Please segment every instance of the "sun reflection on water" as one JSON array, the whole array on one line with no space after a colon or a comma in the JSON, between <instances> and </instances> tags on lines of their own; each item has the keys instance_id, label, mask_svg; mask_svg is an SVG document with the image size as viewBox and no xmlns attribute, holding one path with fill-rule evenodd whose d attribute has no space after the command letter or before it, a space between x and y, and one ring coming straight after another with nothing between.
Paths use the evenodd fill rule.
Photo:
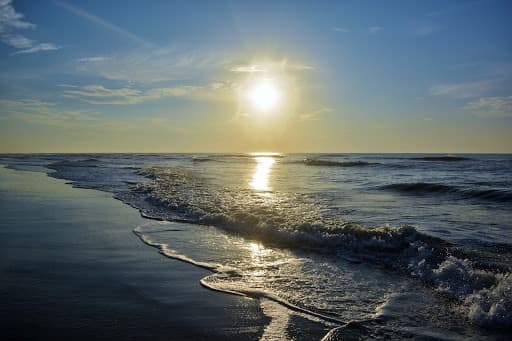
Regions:
<instances>
[{"instance_id":1,"label":"sun reflection on water","mask_svg":"<svg viewBox=\"0 0 512 341\"><path fill-rule=\"evenodd\" d=\"M267 267L269 262L271 262L272 257L270 249L265 248L262 244L254 242L250 242L248 246L250 254L250 261L252 268L247 274L249 279L250 277L252 282L260 282L260 280L265 278L265 276L269 275Z\"/></svg>"},{"instance_id":2,"label":"sun reflection on water","mask_svg":"<svg viewBox=\"0 0 512 341\"><path fill-rule=\"evenodd\" d=\"M254 158L257 163L256 168L253 174L252 179L249 184L251 188L257 191L268 191L272 189L269 185L269 177L271 169L276 160L272 157L264 156L258 156Z\"/></svg>"}]
</instances>

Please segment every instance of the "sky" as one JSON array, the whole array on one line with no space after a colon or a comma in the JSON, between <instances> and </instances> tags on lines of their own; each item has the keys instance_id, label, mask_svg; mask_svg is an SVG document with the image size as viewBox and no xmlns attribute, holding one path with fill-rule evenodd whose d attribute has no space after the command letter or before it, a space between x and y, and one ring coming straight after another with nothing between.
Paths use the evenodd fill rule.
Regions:
<instances>
[{"instance_id":1,"label":"sky","mask_svg":"<svg viewBox=\"0 0 512 341\"><path fill-rule=\"evenodd\" d=\"M512 153L512 1L132 1L128 0L92 1L36 1L0 0L0 152L253 152L257 151L294 152L419 152L442 153ZM261 109L261 101L268 100L268 87L253 101L254 88L271 81L276 103L269 109Z\"/></svg>"}]
</instances>

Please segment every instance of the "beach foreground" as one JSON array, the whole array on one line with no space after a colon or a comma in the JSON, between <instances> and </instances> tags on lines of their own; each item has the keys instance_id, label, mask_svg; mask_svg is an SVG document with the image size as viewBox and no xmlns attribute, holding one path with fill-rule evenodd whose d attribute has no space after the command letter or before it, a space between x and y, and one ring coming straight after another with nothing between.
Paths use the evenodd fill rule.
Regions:
<instances>
[{"instance_id":1,"label":"beach foreground","mask_svg":"<svg viewBox=\"0 0 512 341\"><path fill-rule=\"evenodd\" d=\"M111 198L110 194L91 190L75 189L60 180L49 178L44 173L21 172L0 168L0 209L2 216L0 223L0 267L1 271L0 292L0 318L4 340L61 339L149 339L153 340L204 339L259 339L269 319L264 316L256 300L217 293L202 288L198 281L209 272L183 263L167 259L139 241L131 230L143 221L137 211Z\"/></svg>"}]
</instances>

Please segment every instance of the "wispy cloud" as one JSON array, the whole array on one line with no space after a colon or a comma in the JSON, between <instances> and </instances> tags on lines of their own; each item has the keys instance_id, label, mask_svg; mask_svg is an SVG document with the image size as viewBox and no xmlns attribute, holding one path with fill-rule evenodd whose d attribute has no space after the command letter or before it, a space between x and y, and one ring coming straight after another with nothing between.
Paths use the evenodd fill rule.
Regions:
<instances>
[{"instance_id":1,"label":"wispy cloud","mask_svg":"<svg viewBox=\"0 0 512 341\"><path fill-rule=\"evenodd\" d=\"M96 25L104 28L110 31L118 34L138 44L148 46L154 46L154 44L143 38L116 25L106 20L99 17L80 8L63 1L54 1L57 5L71 13L80 17Z\"/></svg>"},{"instance_id":2,"label":"wispy cloud","mask_svg":"<svg viewBox=\"0 0 512 341\"><path fill-rule=\"evenodd\" d=\"M64 90L63 97L76 98L92 104L132 104L144 102L143 96L143 92L139 90L130 88L109 89L99 85L90 85L79 88L78 90Z\"/></svg>"},{"instance_id":3,"label":"wispy cloud","mask_svg":"<svg viewBox=\"0 0 512 341\"><path fill-rule=\"evenodd\" d=\"M55 103L47 102L38 100L22 99L12 100L4 99L0 101L0 111L4 114L6 118L21 120L29 123L40 124L63 127L78 126L82 126L88 123L92 124L98 120L100 114L98 113L86 110L62 110L57 107Z\"/></svg>"},{"instance_id":4,"label":"wispy cloud","mask_svg":"<svg viewBox=\"0 0 512 341\"><path fill-rule=\"evenodd\" d=\"M61 48L60 46L50 43L41 43L36 45L35 45L27 49L20 50L14 53L12 53L12 55L23 54L33 53L43 51L48 51L57 50Z\"/></svg>"},{"instance_id":5,"label":"wispy cloud","mask_svg":"<svg viewBox=\"0 0 512 341\"><path fill-rule=\"evenodd\" d=\"M461 83L447 84L441 84L432 86L430 90L431 94L438 96L443 96L453 98L467 98L478 97L483 95L489 91L492 87L492 82L487 80L482 81L470 82Z\"/></svg>"},{"instance_id":6,"label":"wispy cloud","mask_svg":"<svg viewBox=\"0 0 512 341\"><path fill-rule=\"evenodd\" d=\"M16 34L6 34L1 36L1 38L4 43L15 48L20 49L29 48L33 45L33 41L23 36Z\"/></svg>"},{"instance_id":7,"label":"wispy cloud","mask_svg":"<svg viewBox=\"0 0 512 341\"><path fill-rule=\"evenodd\" d=\"M91 104L127 105L134 104L171 97L184 97L196 100L204 100L221 101L229 99L229 92L233 91L234 85L227 83L217 82L206 86L182 86L155 88L144 90L129 88L121 88L113 89L107 88L101 85L89 85L70 90L66 90L62 93L64 97L73 98L81 100Z\"/></svg>"},{"instance_id":8,"label":"wispy cloud","mask_svg":"<svg viewBox=\"0 0 512 341\"><path fill-rule=\"evenodd\" d=\"M307 121L316 121L320 120L322 115L326 113L334 111L332 110L334 109L327 107L321 107L321 108L311 112L306 113L299 115L300 120Z\"/></svg>"},{"instance_id":9,"label":"wispy cloud","mask_svg":"<svg viewBox=\"0 0 512 341\"><path fill-rule=\"evenodd\" d=\"M31 110L43 108L46 110L55 105L54 103L31 99L24 99L14 100L4 99L0 99L0 108L5 110L9 110L14 108L18 108Z\"/></svg>"},{"instance_id":10,"label":"wispy cloud","mask_svg":"<svg viewBox=\"0 0 512 341\"><path fill-rule=\"evenodd\" d=\"M416 28L414 33L418 36L423 37L429 36L436 33L441 31L442 27L440 25L432 23L423 23L416 27Z\"/></svg>"},{"instance_id":11,"label":"wispy cloud","mask_svg":"<svg viewBox=\"0 0 512 341\"><path fill-rule=\"evenodd\" d=\"M0 99L0 119L7 120L19 120L26 123L70 129L79 129L82 131L87 128L93 129L96 131L100 129L111 132L116 131L137 131L141 129L147 129L153 132L164 129L166 132L173 131L183 133L187 130L178 126L168 116L136 118L128 120L123 120L108 118L98 112L90 110L68 110L60 108L57 104L38 100L22 99L11 100L7 99Z\"/></svg>"},{"instance_id":12,"label":"wispy cloud","mask_svg":"<svg viewBox=\"0 0 512 341\"><path fill-rule=\"evenodd\" d=\"M350 30L346 28L340 27L335 27L337 26L330 28L333 30L331 31L342 33L346 33L350 32Z\"/></svg>"},{"instance_id":13,"label":"wispy cloud","mask_svg":"<svg viewBox=\"0 0 512 341\"><path fill-rule=\"evenodd\" d=\"M502 97L482 97L475 101L471 101L466 105L465 109L469 110L475 113L480 115L491 116L501 116L512 117L512 96L504 96Z\"/></svg>"},{"instance_id":14,"label":"wispy cloud","mask_svg":"<svg viewBox=\"0 0 512 341\"><path fill-rule=\"evenodd\" d=\"M101 62L105 61L109 59L109 57L99 56L93 56L91 57L85 57L77 59L78 62L81 63L92 63Z\"/></svg>"},{"instance_id":15,"label":"wispy cloud","mask_svg":"<svg viewBox=\"0 0 512 341\"><path fill-rule=\"evenodd\" d=\"M315 70L315 67L311 66L312 65L296 64L290 64L289 67L294 70L300 71Z\"/></svg>"},{"instance_id":16,"label":"wispy cloud","mask_svg":"<svg viewBox=\"0 0 512 341\"><path fill-rule=\"evenodd\" d=\"M269 62L249 64L235 65L230 67L229 70L236 73L271 73L275 72L296 71L306 71L315 69L313 66L299 63L292 63L285 59L279 62Z\"/></svg>"},{"instance_id":17,"label":"wispy cloud","mask_svg":"<svg viewBox=\"0 0 512 341\"><path fill-rule=\"evenodd\" d=\"M57 50L61 48L61 46L51 43L39 43L26 37L18 32L19 30L34 29L37 27L33 24L23 20L24 15L16 11L13 6L11 0L0 0L0 41L20 51L12 53L12 55L33 53L43 51Z\"/></svg>"},{"instance_id":18,"label":"wispy cloud","mask_svg":"<svg viewBox=\"0 0 512 341\"><path fill-rule=\"evenodd\" d=\"M261 65L257 65L253 64L254 65L239 65L231 67L230 70L231 72L240 73L255 73L264 72L266 71L265 67Z\"/></svg>"},{"instance_id":19,"label":"wispy cloud","mask_svg":"<svg viewBox=\"0 0 512 341\"><path fill-rule=\"evenodd\" d=\"M88 59L77 60L78 69L83 72L92 73L111 80L145 83L159 83L159 82L208 79L214 71L223 70L229 63L229 56L225 53L217 51L208 52L196 50L182 51L172 47L166 48L151 48L141 47L129 53L111 55L102 59L97 56L84 57Z\"/></svg>"},{"instance_id":20,"label":"wispy cloud","mask_svg":"<svg viewBox=\"0 0 512 341\"><path fill-rule=\"evenodd\" d=\"M379 26L372 26L368 28L368 29L371 34L375 34L381 31L382 29L383 31L383 27Z\"/></svg>"}]
</instances>

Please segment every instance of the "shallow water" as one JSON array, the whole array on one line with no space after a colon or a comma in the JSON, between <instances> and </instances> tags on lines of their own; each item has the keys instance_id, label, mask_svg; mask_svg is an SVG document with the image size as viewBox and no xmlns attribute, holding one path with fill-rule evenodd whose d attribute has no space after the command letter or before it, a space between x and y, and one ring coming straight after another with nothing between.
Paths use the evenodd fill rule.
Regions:
<instances>
[{"instance_id":1,"label":"shallow water","mask_svg":"<svg viewBox=\"0 0 512 341\"><path fill-rule=\"evenodd\" d=\"M2 155L0 162L15 168L39 171L51 169L52 176L71 180L76 186L111 191L121 200L138 208L146 215L168 222L150 222L136 229L137 236L167 255L210 269L213 274L203 279L204 286L277 302L298 316L322 321L330 328L357 321L332 332L333 337L346 337L353 334L371 338L474 339L501 339L512 325L512 278L510 274L512 254L512 157L507 155L435 155L385 154L381 155L357 154L282 155L278 154L201 154L82 154L40 155ZM273 332L287 324L282 319Z\"/></svg>"}]
</instances>

